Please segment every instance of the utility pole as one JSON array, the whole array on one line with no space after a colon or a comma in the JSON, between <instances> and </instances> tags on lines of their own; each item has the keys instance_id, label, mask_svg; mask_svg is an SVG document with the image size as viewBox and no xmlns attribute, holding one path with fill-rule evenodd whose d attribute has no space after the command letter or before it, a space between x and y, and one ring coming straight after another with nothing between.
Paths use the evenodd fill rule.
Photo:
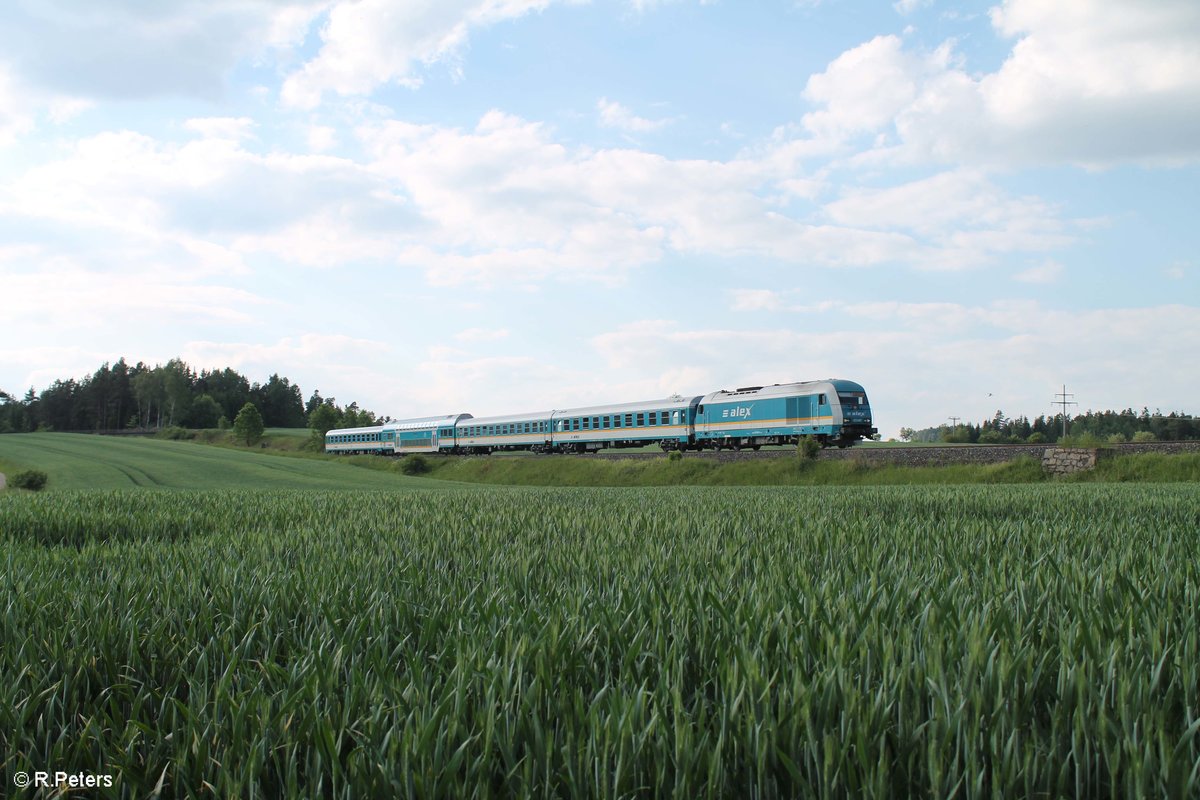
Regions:
<instances>
[{"instance_id":1,"label":"utility pole","mask_svg":"<svg viewBox=\"0 0 1200 800\"><path fill-rule=\"evenodd\" d=\"M1068 394L1064 383L1061 393L1056 394L1057 399L1054 404L1062 406L1063 437L1067 437L1067 409L1069 405L1079 405L1075 401L1067 399L1074 396L1073 392Z\"/></svg>"}]
</instances>

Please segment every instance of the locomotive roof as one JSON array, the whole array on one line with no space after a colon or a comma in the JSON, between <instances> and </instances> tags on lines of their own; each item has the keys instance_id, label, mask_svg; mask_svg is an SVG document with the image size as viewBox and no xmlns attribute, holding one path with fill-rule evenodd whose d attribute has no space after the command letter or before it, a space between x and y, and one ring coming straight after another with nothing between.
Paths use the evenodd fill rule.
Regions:
<instances>
[{"instance_id":1,"label":"locomotive roof","mask_svg":"<svg viewBox=\"0 0 1200 800\"><path fill-rule=\"evenodd\" d=\"M803 393L808 393L840 384L846 384L850 382L830 379L757 386L744 387L733 390L717 390L704 396L704 402L718 402L722 400L739 398L788 396Z\"/></svg>"}]
</instances>

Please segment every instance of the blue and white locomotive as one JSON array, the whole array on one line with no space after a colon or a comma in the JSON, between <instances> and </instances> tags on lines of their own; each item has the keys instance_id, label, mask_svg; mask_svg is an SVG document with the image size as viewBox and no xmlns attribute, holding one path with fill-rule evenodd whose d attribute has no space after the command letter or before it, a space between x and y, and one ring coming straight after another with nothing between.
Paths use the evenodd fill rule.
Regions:
<instances>
[{"instance_id":1,"label":"blue and white locomotive","mask_svg":"<svg viewBox=\"0 0 1200 800\"><path fill-rule=\"evenodd\" d=\"M705 395L478 418L465 413L392 422L378 426L330 430L326 436L326 452L398 455L413 453L481 454L507 450L526 450L539 453L586 453L608 448L634 447L657 443L663 450L739 449L797 443L801 437L812 436L825 446L846 447L875 433L868 398L861 384L841 379L825 380L715 391Z\"/></svg>"}]
</instances>

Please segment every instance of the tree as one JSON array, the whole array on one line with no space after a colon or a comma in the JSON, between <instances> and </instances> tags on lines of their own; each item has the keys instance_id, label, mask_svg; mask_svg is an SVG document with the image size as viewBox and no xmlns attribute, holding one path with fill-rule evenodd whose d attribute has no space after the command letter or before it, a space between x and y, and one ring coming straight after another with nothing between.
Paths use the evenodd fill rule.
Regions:
<instances>
[{"instance_id":1,"label":"tree","mask_svg":"<svg viewBox=\"0 0 1200 800\"><path fill-rule=\"evenodd\" d=\"M338 425L339 414L335 407L326 403L322 403L313 410L309 417L309 427L315 434L324 437L327 432Z\"/></svg>"},{"instance_id":2,"label":"tree","mask_svg":"<svg viewBox=\"0 0 1200 800\"><path fill-rule=\"evenodd\" d=\"M257 407L247 401L238 413L233 426L234 434L236 439L242 441L248 446L255 444L262 438L264 430L263 419Z\"/></svg>"},{"instance_id":3,"label":"tree","mask_svg":"<svg viewBox=\"0 0 1200 800\"><path fill-rule=\"evenodd\" d=\"M140 426L147 429L151 427L160 427L163 401L165 397L165 390L161 368L143 368L133 377L131 382L134 395L139 410ZM159 413L157 420L153 412L157 408Z\"/></svg>"},{"instance_id":4,"label":"tree","mask_svg":"<svg viewBox=\"0 0 1200 800\"><path fill-rule=\"evenodd\" d=\"M192 403L189 418L190 426L197 428L210 428L217 427L219 419L223 416L221 407L211 395L201 394Z\"/></svg>"},{"instance_id":5,"label":"tree","mask_svg":"<svg viewBox=\"0 0 1200 800\"><path fill-rule=\"evenodd\" d=\"M265 423L273 427L287 427L292 428L304 426L306 421L305 409L300 387L293 384L286 378L273 373L265 385L260 386L256 384L251 390L260 403Z\"/></svg>"}]
</instances>

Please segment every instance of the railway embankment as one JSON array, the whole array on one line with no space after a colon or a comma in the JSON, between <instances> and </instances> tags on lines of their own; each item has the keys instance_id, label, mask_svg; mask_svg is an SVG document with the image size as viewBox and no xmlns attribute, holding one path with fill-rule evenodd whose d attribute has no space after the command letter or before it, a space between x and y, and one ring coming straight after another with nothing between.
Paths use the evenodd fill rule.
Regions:
<instances>
[{"instance_id":1,"label":"railway embankment","mask_svg":"<svg viewBox=\"0 0 1200 800\"><path fill-rule=\"evenodd\" d=\"M967 445L888 447L861 446L843 449L832 448L823 450L818 454L818 460L855 460L873 464L919 467L927 466L1003 464L1025 456L1041 462L1047 449L1057 449L1051 444L1020 444L1015 445ZM1105 446L1102 451L1122 455L1148 453L1174 454L1200 451L1200 441L1181 442L1129 443ZM703 458L726 462L794 456L794 449L784 449L753 451L749 450L694 453L684 453L684 458ZM601 458L618 459L662 458L662 453L625 453L615 450L600 454Z\"/></svg>"}]
</instances>

